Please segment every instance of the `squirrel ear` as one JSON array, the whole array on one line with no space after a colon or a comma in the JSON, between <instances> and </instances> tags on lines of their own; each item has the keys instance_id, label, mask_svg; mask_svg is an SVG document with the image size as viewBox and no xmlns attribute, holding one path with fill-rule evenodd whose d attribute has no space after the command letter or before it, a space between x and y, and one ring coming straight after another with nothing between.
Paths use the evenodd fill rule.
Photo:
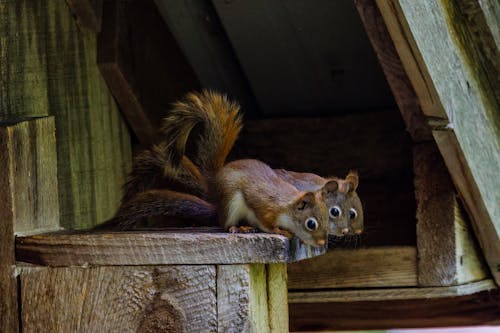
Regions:
<instances>
[{"instance_id":1,"label":"squirrel ear","mask_svg":"<svg viewBox=\"0 0 500 333\"><path fill-rule=\"evenodd\" d=\"M333 180L329 180L323 187L323 189L322 189L324 194L329 193L331 193L337 191L339 188L339 182L335 179L331 179Z\"/></svg>"},{"instance_id":2,"label":"squirrel ear","mask_svg":"<svg viewBox=\"0 0 500 333\"><path fill-rule=\"evenodd\" d=\"M314 202L314 193L312 192L306 192L300 196L295 202L295 205L296 209L301 210L303 210Z\"/></svg>"},{"instance_id":3,"label":"squirrel ear","mask_svg":"<svg viewBox=\"0 0 500 333\"><path fill-rule=\"evenodd\" d=\"M358 172L354 170L350 170L348 174L345 179L346 182L349 186L348 192L355 191L356 191L357 188L359 184L359 181Z\"/></svg>"}]
</instances>

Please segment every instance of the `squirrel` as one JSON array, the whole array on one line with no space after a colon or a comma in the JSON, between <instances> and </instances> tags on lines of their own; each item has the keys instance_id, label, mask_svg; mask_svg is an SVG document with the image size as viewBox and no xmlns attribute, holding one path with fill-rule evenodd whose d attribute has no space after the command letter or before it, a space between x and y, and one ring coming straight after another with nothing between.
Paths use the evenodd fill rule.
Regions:
<instances>
[{"instance_id":1,"label":"squirrel","mask_svg":"<svg viewBox=\"0 0 500 333\"><path fill-rule=\"evenodd\" d=\"M237 138L242 127L242 123L239 105L228 100L226 96L206 90L201 93L189 93L184 100L177 102L164 120L161 131L163 138L162 142L143 152L135 159L129 181L125 184L122 202L114 218L97 227L97 229L108 228L126 229L133 226L139 219L160 216L184 217L208 221L218 216L219 224L230 231L239 231L237 225L243 219L252 226L267 232L281 233L287 236L294 234L307 244L322 247L326 242L328 234L328 213L325 200L329 193L337 191L339 184L336 180L325 182L323 186L314 191L301 191L281 178L265 163L255 160L237 160L224 165L227 157ZM195 152L192 160L185 154L192 132L199 134L195 139Z\"/></svg>"},{"instance_id":2,"label":"squirrel","mask_svg":"<svg viewBox=\"0 0 500 333\"><path fill-rule=\"evenodd\" d=\"M354 170L349 171L345 179L341 179L334 177L324 178L312 173L302 173L290 171L283 169L276 169L275 172L279 177L295 186L298 189L304 191L314 191L320 189L330 180L335 179L339 185L339 190L335 192L329 192L326 198L326 202L329 214L329 234L334 236L341 237L348 235L358 235L363 232L364 226L363 207L356 191L359 183L358 173Z\"/></svg>"}]
</instances>

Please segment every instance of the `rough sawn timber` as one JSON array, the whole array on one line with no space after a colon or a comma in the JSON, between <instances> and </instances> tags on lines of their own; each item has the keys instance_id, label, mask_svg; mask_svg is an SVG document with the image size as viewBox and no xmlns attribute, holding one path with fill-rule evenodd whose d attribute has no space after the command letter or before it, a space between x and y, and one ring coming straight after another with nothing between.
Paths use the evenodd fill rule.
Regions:
<instances>
[{"instance_id":1,"label":"rough sawn timber","mask_svg":"<svg viewBox=\"0 0 500 333\"><path fill-rule=\"evenodd\" d=\"M192 332L217 332L216 285L216 267L212 265L200 265L194 266L178 265L165 267L138 266L132 267L100 267L82 268L78 267L52 268L21 268L20 273L23 331L30 332L171 332L187 333Z\"/></svg>"},{"instance_id":2,"label":"rough sawn timber","mask_svg":"<svg viewBox=\"0 0 500 333\"><path fill-rule=\"evenodd\" d=\"M181 264L225 264L290 262L307 258L324 253L325 248L311 248L301 244L296 240L289 240L282 236L262 233L250 234L231 234L220 232L202 232L194 233L190 231L184 232L127 232L105 233L58 233L16 238L16 259L21 262L51 266L75 266L90 265L94 266L113 265L158 265Z\"/></svg>"},{"instance_id":3,"label":"rough sawn timber","mask_svg":"<svg viewBox=\"0 0 500 333\"><path fill-rule=\"evenodd\" d=\"M471 25L467 20L467 14L457 1L431 0L427 1L395 0L376 0L401 60L419 98L424 114L436 118L431 125L434 137L457 189L471 218L473 227L496 283L500 285L500 191L500 178L497 173L500 168L500 122L499 103L495 96L495 86L499 85L484 71L492 66L485 65L484 45L477 41ZM468 2L472 6L481 11L478 2Z\"/></svg>"}]
</instances>

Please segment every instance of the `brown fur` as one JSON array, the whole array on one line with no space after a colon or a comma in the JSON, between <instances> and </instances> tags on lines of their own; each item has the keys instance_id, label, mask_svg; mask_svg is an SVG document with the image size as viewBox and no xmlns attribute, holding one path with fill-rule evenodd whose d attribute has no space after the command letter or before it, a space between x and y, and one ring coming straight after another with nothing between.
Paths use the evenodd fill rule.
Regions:
<instances>
[{"instance_id":1,"label":"brown fur","mask_svg":"<svg viewBox=\"0 0 500 333\"><path fill-rule=\"evenodd\" d=\"M341 236L358 234L363 231L364 225L363 207L356 191L359 183L358 172L350 170L345 179L334 177L324 178L311 173L301 173L280 169L274 170L279 177L295 186L298 189L304 191L314 191L319 189L325 185L329 180L335 180L339 183L338 191L331 192L327 195L326 202L328 209L337 205L342 212L342 216L336 217L330 216L330 234L336 236ZM356 209L357 215L355 219L350 219L349 212L350 209ZM348 230L348 234L343 234L342 229Z\"/></svg>"}]
</instances>

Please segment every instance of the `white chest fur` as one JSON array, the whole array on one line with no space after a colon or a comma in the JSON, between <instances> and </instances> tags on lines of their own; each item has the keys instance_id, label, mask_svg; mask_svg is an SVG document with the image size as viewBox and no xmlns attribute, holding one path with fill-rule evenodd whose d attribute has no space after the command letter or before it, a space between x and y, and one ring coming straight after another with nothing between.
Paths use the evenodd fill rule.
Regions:
<instances>
[{"instance_id":1,"label":"white chest fur","mask_svg":"<svg viewBox=\"0 0 500 333\"><path fill-rule=\"evenodd\" d=\"M225 222L225 227L227 228L231 226L238 226L239 222L243 220L252 226L258 227L259 229L263 229L263 226L257 218L254 210L249 207L248 206L243 195L241 191L237 191L232 197L229 201L227 205L227 218Z\"/></svg>"}]
</instances>

